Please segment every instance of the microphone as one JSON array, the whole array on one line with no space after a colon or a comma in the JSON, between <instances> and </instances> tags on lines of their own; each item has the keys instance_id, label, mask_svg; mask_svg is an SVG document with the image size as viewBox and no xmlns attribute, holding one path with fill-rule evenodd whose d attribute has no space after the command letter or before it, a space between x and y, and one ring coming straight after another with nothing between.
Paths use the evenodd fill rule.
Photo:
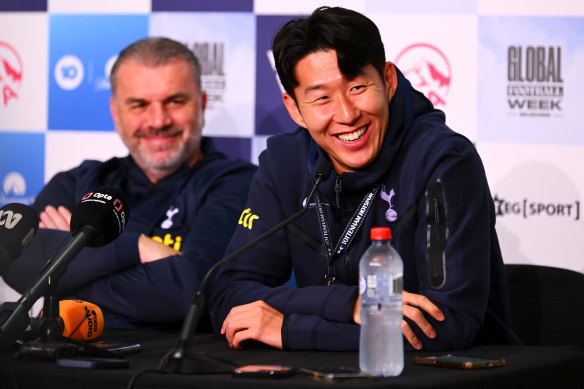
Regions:
<instances>
[{"instance_id":1,"label":"microphone","mask_svg":"<svg viewBox=\"0 0 584 389\"><path fill-rule=\"evenodd\" d=\"M95 304L80 300L61 300L59 303L59 315L63 330L62 335L67 338L79 341L86 341L96 339L103 333L104 325L104 316L101 309Z\"/></svg>"},{"instance_id":2,"label":"microphone","mask_svg":"<svg viewBox=\"0 0 584 389\"><path fill-rule=\"evenodd\" d=\"M73 211L70 224L72 239L56 256L45 265L37 280L21 297L17 303L4 303L0 312L0 337L14 340L21 335L30 322L28 312L32 306L41 296L45 295L45 306L47 306L47 297L54 299L53 294L60 278L66 270L67 266L84 246L96 247L107 244L117 238L121 233L126 225L129 218L129 209L124 194L117 187L101 187L84 196ZM54 307L51 312L58 311L58 306L52 301ZM52 328L51 333L56 335L57 331Z\"/></svg>"},{"instance_id":3,"label":"microphone","mask_svg":"<svg viewBox=\"0 0 584 389\"><path fill-rule=\"evenodd\" d=\"M211 267L202 280L196 293L192 298L191 302L180 331L176 346L165 355L159 365L159 369L169 373L190 374L204 374L229 372L233 370L233 366L226 362L211 359L208 355L189 353L190 342L196 331L204 303L204 292L208 283L219 269L267 238L280 230L301 216L308 210L310 201L316 192L319 185L328 178L332 170L332 163L326 159L317 167L315 175L315 183L305 202L305 206L298 212L224 258Z\"/></svg>"},{"instance_id":4,"label":"microphone","mask_svg":"<svg viewBox=\"0 0 584 389\"><path fill-rule=\"evenodd\" d=\"M0 208L0 277L4 274L9 264L21 255L31 242L39 227L39 218L37 212L31 207L27 205L16 203L9 203Z\"/></svg>"},{"instance_id":5,"label":"microphone","mask_svg":"<svg viewBox=\"0 0 584 389\"><path fill-rule=\"evenodd\" d=\"M97 247L102 246L116 239L122 232L129 218L129 209L124 194L117 187L101 187L92 192L86 194L81 200L72 213L70 224L70 229L73 236L86 235L81 238L84 245L91 247Z\"/></svg>"}]
</instances>

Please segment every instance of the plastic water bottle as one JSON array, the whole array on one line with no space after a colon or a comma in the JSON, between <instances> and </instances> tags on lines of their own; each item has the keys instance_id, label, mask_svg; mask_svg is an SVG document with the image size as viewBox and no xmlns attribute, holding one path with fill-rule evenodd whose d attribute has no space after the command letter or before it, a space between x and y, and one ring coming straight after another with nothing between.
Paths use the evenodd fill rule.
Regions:
<instances>
[{"instance_id":1,"label":"plastic water bottle","mask_svg":"<svg viewBox=\"0 0 584 389\"><path fill-rule=\"evenodd\" d=\"M402 315L403 263L399 254L389 243L391 238L391 230L387 227L371 228L370 235L372 242L361 258L359 268L360 316L361 320L359 358L360 371L377 376L397 376L402 372L404 365L404 359L403 342L401 329Z\"/></svg>"}]
</instances>

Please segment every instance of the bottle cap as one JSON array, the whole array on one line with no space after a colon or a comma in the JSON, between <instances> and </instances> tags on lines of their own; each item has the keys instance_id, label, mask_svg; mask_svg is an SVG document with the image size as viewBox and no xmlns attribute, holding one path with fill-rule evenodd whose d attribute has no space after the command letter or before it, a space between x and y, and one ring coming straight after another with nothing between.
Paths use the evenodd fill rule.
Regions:
<instances>
[{"instance_id":1,"label":"bottle cap","mask_svg":"<svg viewBox=\"0 0 584 389\"><path fill-rule=\"evenodd\" d=\"M370 231L370 239L373 240L390 240L391 238L391 229L388 227L372 227Z\"/></svg>"}]
</instances>

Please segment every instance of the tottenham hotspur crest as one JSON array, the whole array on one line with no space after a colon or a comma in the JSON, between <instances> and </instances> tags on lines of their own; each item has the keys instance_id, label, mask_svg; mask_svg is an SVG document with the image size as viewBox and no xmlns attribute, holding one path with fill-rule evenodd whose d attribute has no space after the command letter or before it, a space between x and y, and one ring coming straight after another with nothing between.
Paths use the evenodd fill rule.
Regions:
<instances>
[{"instance_id":1,"label":"tottenham hotspur crest","mask_svg":"<svg viewBox=\"0 0 584 389\"><path fill-rule=\"evenodd\" d=\"M168 229L172 227L174 223L172 219L174 215L178 213L180 209L176 208L173 208L172 206L167 210L166 214L167 218L161 224L161 228L166 229Z\"/></svg>"},{"instance_id":2,"label":"tottenham hotspur crest","mask_svg":"<svg viewBox=\"0 0 584 389\"><path fill-rule=\"evenodd\" d=\"M387 202L389 207L385 213L385 217L388 222L393 222L397 220L397 213L393 208L392 199L395 195L395 192L392 188L389 193L387 193L385 185L383 185L380 192L380 196L383 200Z\"/></svg>"}]
</instances>

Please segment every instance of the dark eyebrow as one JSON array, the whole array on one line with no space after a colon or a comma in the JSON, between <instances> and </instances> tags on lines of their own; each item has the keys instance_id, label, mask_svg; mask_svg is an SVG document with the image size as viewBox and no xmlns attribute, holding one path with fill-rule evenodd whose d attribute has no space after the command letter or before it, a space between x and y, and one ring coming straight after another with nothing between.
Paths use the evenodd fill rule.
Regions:
<instances>
[{"instance_id":1,"label":"dark eyebrow","mask_svg":"<svg viewBox=\"0 0 584 389\"><path fill-rule=\"evenodd\" d=\"M181 99L190 100L191 98L189 94L185 92L178 92L165 98L164 102L168 102L178 98Z\"/></svg>"},{"instance_id":2,"label":"dark eyebrow","mask_svg":"<svg viewBox=\"0 0 584 389\"><path fill-rule=\"evenodd\" d=\"M321 89L323 89L323 85L321 84L317 84L309 86L304 89L304 93L307 94L310 92Z\"/></svg>"},{"instance_id":3,"label":"dark eyebrow","mask_svg":"<svg viewBox=\"0 0 584 389\"><path fill-rule=\"evenodd\" d=\"M141 98L136 98L130 97L125 100L125 104L130 105L132 105L136 103L142 103L146 102L146 100Z\"/></svg>"},{"instance_id":4,"label":"dark eyebrow","mask_svg":"<svg viewBox=\"0 0 584 389\"><path fill-rule=\"evenodd\" d=\"M191 96L187 93L183 92L179 92L169 96L164 99L164 103L167 103L177 98L189 100ZM147 99L134 97L129 97L125 102L126 104L131 105L137 103L144 103L148 101Z\"/></svg>"}]
</instances>

